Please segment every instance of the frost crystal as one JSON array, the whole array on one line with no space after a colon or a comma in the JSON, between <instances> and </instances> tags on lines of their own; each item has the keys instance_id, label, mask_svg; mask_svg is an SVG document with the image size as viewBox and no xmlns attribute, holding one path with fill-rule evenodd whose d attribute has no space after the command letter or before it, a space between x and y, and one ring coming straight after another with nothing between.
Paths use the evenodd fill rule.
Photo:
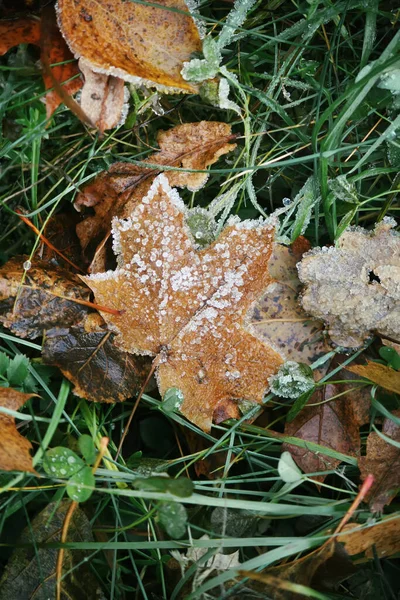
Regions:
<instances>
[{"instance_id":1,"label":"frost crystal","mask_svg":"<svg viewBox=\"0 0 400 600\"><path fill-rule=\"evenodd\" d=\"M307 365L302 363L298 363L294 361L286 361L280 368L277 374L272 376L269 380L271 391L277 395L286 398L297 398L306 392L314 388L315 384L312 369Z\"/></svg>"}]
</instances>

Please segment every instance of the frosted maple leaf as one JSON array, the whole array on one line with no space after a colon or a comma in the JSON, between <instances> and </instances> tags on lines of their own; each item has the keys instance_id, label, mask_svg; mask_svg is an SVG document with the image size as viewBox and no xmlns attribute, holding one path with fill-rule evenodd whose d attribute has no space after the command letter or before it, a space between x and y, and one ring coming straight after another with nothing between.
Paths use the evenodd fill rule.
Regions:
<instances>
[{"instance_id":1,"label":"frosted maple leaf","mask_svg":"<svg viewBox=\"0 0 400 600\"><path fill-rule=\"evenodd\" d=\"M199 251L185 221L186 209L176 190L172 190L165 175L159 175L146 195L127 219L113 221L114 250L118 258L118 269L83 278L95 295L96 302L124 312L119 316L102 314L112 330L118 331L117 342L127 352L154 356L157 378L161 394L171 387L179 388L185 397L180 411L191 421L206 431L210 429L214 411L230 405L239 399L261 402L268 387L268 378L277 371L283 360L279 353L256 337L251 329L249 310L272 280L268 272L268 263L272 250L276 224L268 220L244 221L232 217L216 241Z\"/></svg>"}]
</instances>

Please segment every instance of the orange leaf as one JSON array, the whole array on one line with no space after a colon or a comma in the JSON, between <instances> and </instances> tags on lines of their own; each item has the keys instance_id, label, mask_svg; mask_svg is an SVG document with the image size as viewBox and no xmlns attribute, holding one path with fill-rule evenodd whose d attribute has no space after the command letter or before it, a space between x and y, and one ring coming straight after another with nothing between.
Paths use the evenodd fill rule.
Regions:
<instances>
[{"instance_id":1,"label":"orange leaf","mask_svg":"<svg viewBox=\"0 0 400 600\"><path fill-rule=\"evenodd\" d=\"M16 428L15 419L7 414L0 412L0 470L7 471L22 471L35 473L32 463L32 458L30 452L32 445L27 439L20 435ZM25 394L10 388L6 388L0 387L0 406L15 411L25 404L33 394Z\"/></svg>"},{"instance_id":2,"label":"orange leaf","mask_svg":"<svg viewBox=\"0 0 400 600\"><path fill-rule=\"evenodd\" d=\"M68 44L75 55L84 58L94 70L104 74L113 75L127 81L180 91L192 92L197 90L182 78L181 71L184 62L190 60L192 53L201 50L201 43L198 31L184 0L157 0L159 7L120 0L81 0L78 6L74 0L59 0L58 4L60 28Z\"/></svg>"},{"instance_id":3,"label":"orange leaf","mask_svg":"<svg viewBox=\"0 0 400 600\"><path fill-rule=\"evenodd\" d=\"M185 208L176 191L171 189L165 175L158 175L149 192L136 207L127 220L113 220L114 248L118 255L118 267L115 272L100 273L83 279L95 293L96 302L126 311L119 316L103 315L111 328L118 332L117 342L127 352L154 355L161 395L170 387L178 387L183 393L184 399L181 411L187 418L206 431L210 429L214 411L222 404L239 398L261 403L268 386L268 378L276 372L283 361L277 352L254 336L246 326L248 311L270 281L268 266L273 244L274 226L268 222L231 220L216 241L202 250L197 250L185 220Z\"/></svg>"},{"instance_id":4,"label":"orange leaf","mask_svg":"<svg viewBox=\"0 0 400 600\"><path fill-rule=\"evenodd\" d=\"M337 539L345 545L345 549L349 555L355 555L365 553L366 558L373 559L375 555L379 558L388 557L399 552L400 544L400 518L395 518L390 517L378 523L368 527L359 528L356 523L349 523L344 529Z\"/></svg>"},{"instance_id":5,"label":"orange leaf","mask_svg":"<svg viewBox=\"0 0 400 600\"><path fill-rule=\"evenodd\" d=\"M59 31L56 24L54 9L50 9L52 12L51 19L46 19L46 25L36 18L28 18L12 20L0 20L0 55L4 54L11 48L22 43L32 44L41 47L41 57L45 53L50 64L61 63L67 63L52 67L52 72L55 80L64 85L65 92L70 95L79 90L82 85L82 78L76 78L71 81L67 81L79 72L76 61L72 62L73 57ZM43 72L43 78L46 90L50 90L46 95L46 109L47 117L50 117L62 102L62 100L53 88L53 81L49 74Z\"/></svg>"},{"instance_id":6,"label":"orange leaf","mask_svg":"<svg viewBox=\"0 0 400 600\"><path fill-rule=\"evenodd\" d=\"M361 376L382 387L392 392L400 394L400 372L395 370L392 368L376 362L368 361L366 365L351 365L345 368L350 371Z\"/></svg>"}]
</instances>

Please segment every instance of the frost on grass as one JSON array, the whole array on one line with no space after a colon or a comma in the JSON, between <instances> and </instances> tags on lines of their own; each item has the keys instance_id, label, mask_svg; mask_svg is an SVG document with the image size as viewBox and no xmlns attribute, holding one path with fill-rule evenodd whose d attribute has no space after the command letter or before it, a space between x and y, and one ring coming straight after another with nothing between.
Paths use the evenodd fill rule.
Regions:
<instances>
[{"instance_id":1,"label":"frost on grass","mask_svg":"<svg viewBox=\"0 0 400 600\"><path fill-rule=\"evenodd\" d=\"M279 396L286 398L291 398L295 399L314 388L315 384L312 370L308 365L291 361L286 361L280 368L277 374L272 376L269 381L272 392Z\"/></svg>"},{"instance_id":2,"label":"frost on grass","mask_svg":"<svg viewBox=\"0 0 400 600\"><path fill-rule=\"evenodd\" d=\"M244 221L230 220L218 238L205 248L200 249L186 222L187 212L176 190L171 189L166 176L159 174L146 195L126 220L115 219L113 223L114 250L118 255L118 269L83 278L95 294L95 302L124 312L118 316L105 313L104 318L112 329L118 333L116 340L126 352L155 356L156 373L161 394L170 388L180 389L184 399L180 412L204 430L210 429L214 411L242 399L261 403L268 386L268 378L275 373L282 362L281 356L267 343L261 341L246 328L246 318L251 308L271 281L268 265L272 250L275 228L270 221Z\"/></svg>"},{"instance_id":3,"label":"frost on grass","mask_svg":"<svg viewBox=\"0 0 400 600\"><path fill-rule=\"evenodd\" d=\"M390 219L384 219L372 232L359 227L347 229L339 239L336 247L314 249L306 254L298 265L299 277L306 287L302 297L302 304L307 313L325 321L330 336L333 342L346 348L356 348L361 346L373 332L396 341L400 339L400 235L394 230L395 222Z\"/></svg>"}]
</instances>

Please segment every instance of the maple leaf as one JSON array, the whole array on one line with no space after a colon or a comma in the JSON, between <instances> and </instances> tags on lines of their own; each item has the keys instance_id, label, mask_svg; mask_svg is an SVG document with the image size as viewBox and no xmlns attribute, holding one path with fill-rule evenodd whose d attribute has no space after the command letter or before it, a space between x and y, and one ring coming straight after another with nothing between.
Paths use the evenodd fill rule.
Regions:
<instances>
[{"instance_id":1,"label":"maple leaf","mask_svg":"<svg viewBox=\"0 0 400 600\"><path fill-rule=\"evenodd\" d=\"M69 95L76 93L82 86L82 81L80 77L72 79L79 71L77 64L67 46L56 25L54 9L48 8L53 12L46 16L46 24L35 18L25 18L13 20L0 20L0 55L4 54L11 48L22 43L32 44L41 47L41 55L42 63L48 62L55 65L51 69L52 75L56 81L63 85L65 92ZM43 70L43 78L45 87L48 91L46 95L46 112L48 119L63 101L55 90L53 80L49 73Z\"/></svg>"},{"instance_id":2,"label":"maple leaf","mask_svg":"<svg viewBox=\"0 0 400 600\"><path fill-rule=\"evenodd\" d=\"M387 418L383 420L382 433L387 437L392 439L397 446L388 442L376 432L372 431L367 438L366 455L359 458L359 465L362 481L371 473L374 477L375 481L367 497L370 503L371 510L374 512L379 512L383 511L384 506L390 503L396 495L400 486L400 450L399 446L400 438L400 427L397 423L400 413L398 410L393 413L397 421Z\"/></svg>"},{"instance_id":3,"label":"maple leaf","mask_svg":"<svg viewBox=\"0 0 400 600\"><path fill-rule=\"evenodd\" d=\"M118 333L117 342L126 351L154 356L161 395L170 387L178 387L183 393L184 399L181 411L187 418L206 431L210 429L214 411L220 405L235 399L244 399L261 402L268 387L268 379L283 362L280 354L258 339L247 327L246 318L249 310L271 280L267 270L273 244L274 226L270 222L230 220L218 239L207 248L196 250L194 241L185 222L185 207L176 190L171 189L165 175L158 175L149 191L126 220L115 219L113 223L114 249L118 256L118 269L82 278L93 291L97 302L124 312L118 316L103 315L109 326Z\"/></svg>"},{"instance_id":4,"label":"maple leaf","mask_svg":"<svg viewBox=\"0 0 400 600\"><path fill-rule=\"evenodd\" d=\"M181 74L184 62L190 59L192 53L201 50L201 42L197 28L185 2L181 0L158 0L157 6L119 0L108 1L80 0L78 10L74 0L58 0L59 25L63 35L75 56L84 58L93 70L105 74L115 76L135 84L152 86L165 91L192 92L196 91L196 87L184 80Z\"/></svg>"},{"instance_id":5,"label":"maple leaf","mask_svg":"<svg viewBox=\"0 0 400 600\"><path fill-rule=\"evenodd\" d=\"M102 173L78 194L74 206L79 212L84 207L94 208L95 215L87 218L77 226L77 233L84 251L92 243L98 244L110 231L111 221L114 216L123 218L129 215L133 208L146 194L155 178L159 173L156 169L147 168L127 163L114 163L107 172ZM158 131L157 140L160 151L148 157L146 161L151 164L174 166L185 169L196 170L204 170L217 161L219 157L235 149L235 144L230 143L233 137L230 126L224 123L203 121L196 123L190 123L179 125L167 131ZM208 178L208 173L176 171L165 171L165 175L171 186L186 187L191 190L197 190L205 184Z\"/></svg>"},{"instance_id":6,"label":"maple leaf","mask_svg":"<svg viewBox=\"0 0 400 600\"><path fill-rule=\"evenodd\" d=\"M360 455L361 443L359 427L369 421L370 394L368 390L350 382L334 384L328 384L316 390L309 400L307 405L302 409L292 422L286 423L285 428L285 434L308 441L312 441L347 455L356 456ZM283 448L289 450L298 466L306 473L314 473L320 471L335 469L342 461L332 457L327 458L306 449L295 446L285 444ZM340 371L334 379L359 379L355 376L351 376L347 371ZM317 481L322 482L327 475L318 475L313 477ZM328 400L340 396L336 399Z\"/></svg>"},{"instance_id":7,"label":"maple leaf","mask_svg":"<svg viewBox=\"0 0 400 600\"><path fill-rule=\"evenodd\" d=\"M389 219L378 224L372 232L359 228L349 228L338 240L337 247L314 249L304 256L298 267L300 279L306 286L302 296L302 304L305 311L326 322L331 339L338 345L350 348L361 346L368 337L374 332L395 340L400 340L400 237L393 229L395 222Z\"/></svg>"},{"instance_id":8,"label":"maple leaf","mask_svg":"<svg viewBox=\"0 0 400 600\"><path fill-rule=\"evenodd\" d=\"M15 419L7 414L0 412L0 470L7 471L22 471L35 473L32 463L32 458L30 452L32 448L32 444L18 432L15 423ZM34 394L26 394L15 390L11 388L0 387L0 406L15 411L22 407Z\"/></svg>"}]
</instances>

